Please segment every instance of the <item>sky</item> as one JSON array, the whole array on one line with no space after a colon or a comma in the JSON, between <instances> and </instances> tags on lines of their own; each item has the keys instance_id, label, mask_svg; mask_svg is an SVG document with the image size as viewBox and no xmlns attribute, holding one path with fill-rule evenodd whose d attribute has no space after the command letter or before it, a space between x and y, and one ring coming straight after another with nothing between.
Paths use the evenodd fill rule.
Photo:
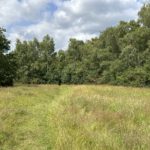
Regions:
<instances>
[{"instance_id":1,"label":"sky","mask_svg":"<svg viewBox=\"0 0 150 150\"><path fill-rule=\"evenodd\" d=\"M85 41L99 35L101 31L102 31L108 27L116 25L121 20L128 21L133 19L137 19L137 14L143 4L143 0L0 0L0 27L6 28L7 32L6 35L9 40L11 40L11 49L14 49L16 39L18 38L22 40L30 40L35 37L41 40L44 35L48 34L54 38L56 50L62 49L66 49L70 38L76 38L80 40L84 40Z\"/></svg>"}]
</instances>

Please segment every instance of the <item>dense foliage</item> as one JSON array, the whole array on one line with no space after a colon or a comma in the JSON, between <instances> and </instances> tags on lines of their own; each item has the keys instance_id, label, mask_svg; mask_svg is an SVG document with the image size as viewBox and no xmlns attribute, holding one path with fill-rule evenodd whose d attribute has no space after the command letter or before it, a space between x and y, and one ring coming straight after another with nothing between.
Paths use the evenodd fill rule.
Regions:
<instances>
[{"instance_id":1,"label":"dense foliage","mask_svg":"<svg viewBox=\"0 0 150 150\"><path fill-rule=\"evenodd\" d=\"M143 86L150 86L150 3L144 5L138 14L140 18L136 21L133 20L128 22L121 21L117 26L108 28L100 34L100 36L85 42L78 40L74 39L70 39L68 49L65 51L61 50L57 52L55 50L55 45L53 39L47 35L43 39L42 41L38 41L36 38L31 41L23 41L17 40L16 48L12 55L16 63L17 68L16 77L16 81L24 83L54 83L77 84L111 84L120 85ZM3 50L5 48L0 48ZM6 73L4 73L7 77Z\"/></svg>"},{"instance_id":2,"label":"dense foliage","mask_svg":"<svg viewBox=\"0 0 150 150\"><path fill-rule=\"evenodd\" d=\"M4 34L5 30L1 28L0 29L0 86L9 86L13 85L13 80L15 76L15 62L13 58L12 54L6 54L9 49L9 45L10 43L6 38Z\"/></svg>"},{"instance_id":3,"label":"dense foliage","mask_svg":"<svg viewBox=\"0 0 150 150\"><path fill-rule=\"evenodd\" d=\"M56 56L55 58L56 53L54 53L54 43L52 37L51 39L48 35L44 37L42 42L39 42L36 38L32 41L27 42L27 41L22 42L19 40L17 40L16 49L13 53L14 53L17 64L18 69L17 70L17 80L22 82L25 83L50 83L55 81L54 76L50 73L54 71L53 70L54 66L52 66L56 58Z\"/></svg>"}]
</instances>

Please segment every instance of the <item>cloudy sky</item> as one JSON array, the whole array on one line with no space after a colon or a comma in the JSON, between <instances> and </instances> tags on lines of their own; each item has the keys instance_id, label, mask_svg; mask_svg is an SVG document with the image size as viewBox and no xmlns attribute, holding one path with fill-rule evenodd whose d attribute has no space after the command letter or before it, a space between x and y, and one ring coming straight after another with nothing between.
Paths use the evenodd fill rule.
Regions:
<instances>
[{"instance_id":1,"label":"cloudy sky","mask_svg":"<svg viewBox=\"0 0 150 150\"><path fill-rule=\"evenodd\" d=\"M107 27L115 25L121 20L126 20L126 21L137 18L137 13L141 7L143 2L142 0L0 0L0 27L4 27L7 31L7 36L12 42L12 48L16 40L16 38L20 38L22 40L26 40L31 39L34 37L41 39L44 35L48 34L54 38L56 45L56 49L63 49L67 47L68 39L71 38L75 38L85 40L89 39L98 35L103 30Z\"/></svg>"}]
</instances>

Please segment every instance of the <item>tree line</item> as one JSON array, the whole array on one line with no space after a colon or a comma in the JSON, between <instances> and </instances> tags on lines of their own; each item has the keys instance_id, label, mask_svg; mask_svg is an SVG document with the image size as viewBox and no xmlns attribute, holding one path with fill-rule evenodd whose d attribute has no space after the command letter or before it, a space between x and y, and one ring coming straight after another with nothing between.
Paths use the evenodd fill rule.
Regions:
<instances>
[{"instance_id":1,"label":"tree line","mask_svg":"<svg viewBox=\"0 0 150 150\"><path fill-rule=\"evenodd\" d=\"M75 39L70 39L69 44L67 50L63 50L55 51L55 44L53 38L48 35L45 36L41 42L35 38L30 41L22 41L18 39L16 43L16 47L14 51L8 53L10 42L6 38L4 34L5 30L0 27L0 85L2 86L13 85L13 81L18 82L30 84L54 84L59 82L66 84L107 84L131 86L150 86L150 4L144 4L138 14L138 20L132 20L128 22L122 21L116 26L108 28L99 35L99 36L85 42Z\"/></svg>"}]
</instances>

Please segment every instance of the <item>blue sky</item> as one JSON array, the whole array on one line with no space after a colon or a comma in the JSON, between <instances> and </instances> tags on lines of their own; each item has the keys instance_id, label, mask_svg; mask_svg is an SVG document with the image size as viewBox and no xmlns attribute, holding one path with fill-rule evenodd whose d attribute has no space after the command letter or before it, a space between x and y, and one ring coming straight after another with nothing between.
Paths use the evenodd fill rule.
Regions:
<instances>
[{"instance_id":1,"label":"blue sky","mask_svg":"<svg viewBox=\"0 0 150 150\"><path fill-rule=\"evenodd\" d=\"M69 38L75 38L85 40L87 40L98 35L102 31L106 28L110 26L116 25L120 20L126 20L126 21L137 18L137 13L140 9L143 3L142 0L85 0L7 0L9 1L4 0L0 0L0 26L7 29L7 36L12 42L12 49L14 48L15 42L18 37L22 40L29 40L36 36L40 41L44 35L48 34L54 38L56 45L56 49L66 49Z\"/></svg>"}]
</instances>

